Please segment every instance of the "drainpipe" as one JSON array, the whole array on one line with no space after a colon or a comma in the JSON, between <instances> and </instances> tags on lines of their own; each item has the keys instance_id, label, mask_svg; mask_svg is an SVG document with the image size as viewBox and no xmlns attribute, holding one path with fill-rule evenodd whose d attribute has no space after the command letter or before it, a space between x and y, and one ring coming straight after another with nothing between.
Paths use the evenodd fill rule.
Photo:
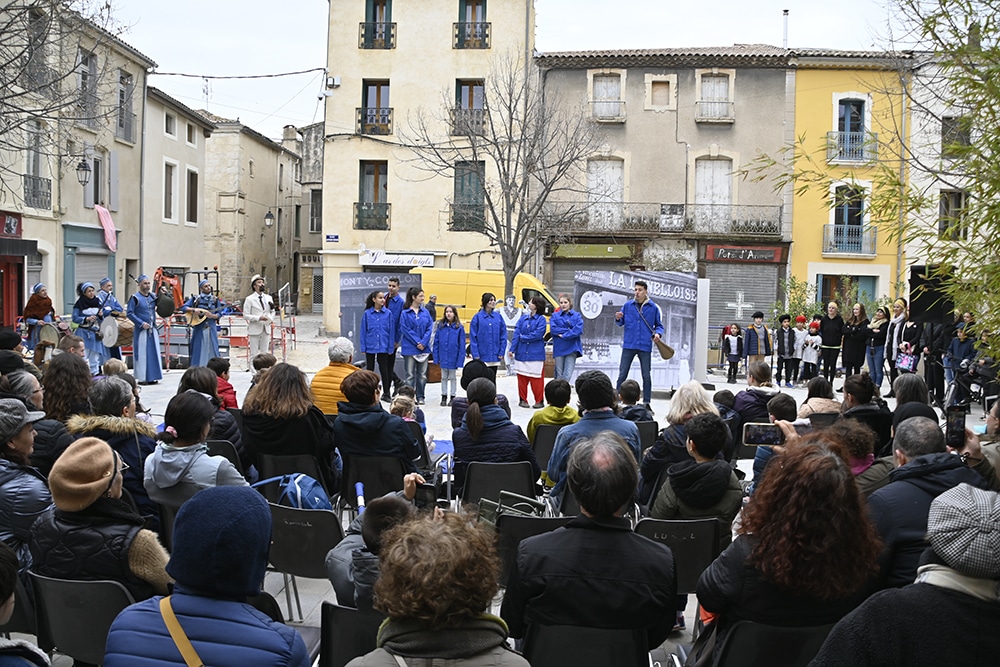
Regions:
<instances>
[{"instance_id":1,"label":"drainpipe","mask_svg":"<svg viewBox=\"0 0 1000 667\"><path fill-rule=\"evenodd\" d=\"M141 132L142 138L140 152L140 175L139 202L139 275L146 271L144 251L145 243L144 225L145 211L144 207L145 193L145 159L147 142L146 131L146 126L148 106L148 69L143 79L143 91L142 124ZM129 277L125 274L124 278ZM125 285L127 286L127 279Z\"/></svg>"},{"instance_id":2,"label":"drainpipe","mask_svg":"<svg viewBox=\"0 0 1000 667\"><path fill-rule=\"evenodd\" d=\"M907 115L906 117L908 86L908 78L900 72L901 94L901 128L900 149L898 178L900 183L899 188L900 199L897 232L897 246L896 277L894 287L894 291L897 297L901 295L898 286L902 279L903 273L903 232L906 216L904 202L906 194L905 169L906 139Z\"/></svg>"}]
</instances>

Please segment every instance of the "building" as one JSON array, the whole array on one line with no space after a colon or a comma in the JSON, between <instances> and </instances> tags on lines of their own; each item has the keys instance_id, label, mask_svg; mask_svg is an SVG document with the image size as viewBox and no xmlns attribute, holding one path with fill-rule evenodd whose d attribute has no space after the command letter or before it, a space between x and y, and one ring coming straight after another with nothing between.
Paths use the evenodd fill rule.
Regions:
<instances>
[{"instance_id":1,"label":"building","mask_svg":"<svg viewBox=\"0 0 1000 667\"><path fill-rule=\"evenodd\" d=\"M323 246L323 185L325 126L322 121L299 129L300 140L301 172L302 204L305 211L305 218L302 222L301 248L298 263L298 311L304 313L323 313L324 277L320 251Z\"/></svg>"}]
</instances>

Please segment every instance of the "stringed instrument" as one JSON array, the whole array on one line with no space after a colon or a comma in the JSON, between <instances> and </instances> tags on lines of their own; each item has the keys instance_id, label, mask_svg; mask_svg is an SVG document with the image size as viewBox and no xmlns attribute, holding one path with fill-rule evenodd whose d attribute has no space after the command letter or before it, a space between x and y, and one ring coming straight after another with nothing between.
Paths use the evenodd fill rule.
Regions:
<instances>
[{"instance_id":1,"label":"stringed instrument","mask_svg":"<svg viewBox=\"0 0 1000 667\"><path fill-rule=\"evenodd\" d=\"M209 311L199 308L192 309L189 309L185 314L186 319L189 326L196 326L204 322L208 317Z\"/></svg>"}]
</instances>

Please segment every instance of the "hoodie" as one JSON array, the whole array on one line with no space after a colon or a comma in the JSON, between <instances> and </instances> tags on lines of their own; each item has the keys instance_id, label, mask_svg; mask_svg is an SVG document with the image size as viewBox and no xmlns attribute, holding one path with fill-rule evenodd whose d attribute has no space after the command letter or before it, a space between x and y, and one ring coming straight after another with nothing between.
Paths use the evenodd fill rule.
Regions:
<instances>
[{"instance_id":1,"label":"hoodie","mask_svg":"<svg viewBox=\"0 0 1000 667\"><path fill-rule=\"evenodd\" d=\"M418 444L414 438L413 432L403 419L387 412L378 403L368 406L350 402L339 402L338 407L339 415L333 426L334 435L338 450L345 456L394 456L403 461L405 469L411 472L417 472L414 460L419 454Z\"/></svg>"},{"instance_id":2,"label":"hoodie","mask_svg":"<svg viewBox=\"0 0 1000 667\"><path fill-rule=\"evenodd\" d=\"M700 463L690 459L670 466L667 471L667 479L652 505L651 516L657 519L676 519L689 520L709 518L716 518L721 523L720 547L724 549L731 541L730 525L742 505L742 489L731 465L724 461L716 460Z\"/></svg>"},{"instance_id":3,"label":"hoodie","mask_svg":"<svg viewBox=\"0 0 1000 667\"><path fill-rule=\"evenodd\" d=\"M150 500L159 504L177 508L202 489L218 486L248 486L247 482L231 463L222 456L208 456L207 447L204 443L181 448L161 443L145 461L144 469L143 484Z\"/></svg>"}]
</instances>

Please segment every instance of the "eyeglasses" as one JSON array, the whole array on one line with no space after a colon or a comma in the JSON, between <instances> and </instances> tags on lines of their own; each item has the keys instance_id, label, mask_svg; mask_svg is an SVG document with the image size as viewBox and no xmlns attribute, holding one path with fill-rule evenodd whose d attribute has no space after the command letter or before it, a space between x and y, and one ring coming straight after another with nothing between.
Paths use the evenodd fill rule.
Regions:
<instances>
[{"instance_id":1,"label":"eyeglasses","mask_svg":"<svg viewBox=\"0 0 1000 667\"><path fill-rule=\"evenodd\" d=\"M120 465L118 469L120 473L123 473L129 469L130 469L130 467L123 459L119 457L118 460Z\"/></svg>"}]
</instances>

